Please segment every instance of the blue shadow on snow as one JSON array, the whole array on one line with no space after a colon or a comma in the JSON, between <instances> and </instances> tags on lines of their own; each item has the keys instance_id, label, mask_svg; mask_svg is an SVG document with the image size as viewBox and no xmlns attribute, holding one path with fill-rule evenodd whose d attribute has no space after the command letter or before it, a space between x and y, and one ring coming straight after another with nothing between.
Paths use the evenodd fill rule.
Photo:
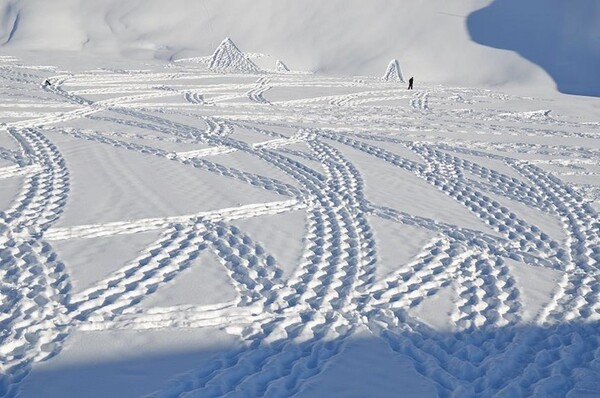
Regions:
<instances>
[{"instance_id":1,"label":"blue shadow on snow","mask_svg":"<svg viewBox=\"0 0 600 398\"><path fill-rule=\"evenodd\" d=\"M558 90L563 93L579 95L600 96L600 0L495 0L492 4L470 14L467 18L466 25L472 40L486 46L513 51L544 69L555 82Z\"/></svg>"},{"instance_id":2,"label":"blue shadow on snow","mask_svg":"<svg viewBox=\"0 0 600 398\"><path fill-rule=\"evenodd\" d=\"M287 340L266 344L254 343L247 347L215 347L211 349L138 356L133 352L123 352L120 358L57 366L56 357L48 361L46 366L37 367L23 382L20 397L121 397L144 396L160 389L164 396L176 396L191 391L201 397L217 397L233 391L242 396L295 396L305 398L318 396L337 397L442 397L459 396L463 397L490 396L598 397L600 393L600 322L587 323L567 323L546 327L529 325L479 329L457 332L437 332L423 325L418 332L404 331L383 331L380 337L365 334L340 340L297 343ZM281 378L287 380L275 391L273 381ZM401 321L403 311L397 311Z\"/></svg>"}]
</instances>

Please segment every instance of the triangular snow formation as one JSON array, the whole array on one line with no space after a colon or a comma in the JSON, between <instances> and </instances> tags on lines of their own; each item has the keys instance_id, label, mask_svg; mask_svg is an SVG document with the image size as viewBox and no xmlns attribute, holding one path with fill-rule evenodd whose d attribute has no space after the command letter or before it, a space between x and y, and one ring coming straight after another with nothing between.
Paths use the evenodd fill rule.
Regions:
<instances>
[{"instance_id":1,"label":"triangular snow formation","mask_svg":"<svg viewBox=\"0 0 600 398\"><path fill-rule=\"evenodd\" d=\"M217 48L210 58L209 69L221 71L226 71L252 73L260 72L260 68L255 64L242 52L237 47L230 38L226 38Z\"/></svg>"},{"instance_id":2,"label":"triangular snow formation","mask_svg":"<svg viewBox=\"0 0 600 398\"><path fill-rule=\"evenodd\" d=\"M389 64L385 73L383 77L384 80L389 81L398 81L404 83L405 81L404 79L397 59L392 59Z\"/></svg>"},{"instance_id":3,"label":"triangular snow formation","mask_svg":"<svg viewBox=\"0 0 600 398\"><path fill-rule=\"evenodd\" d=\"M290 70L282 61L278 60L276 60L276 68L277 72L289 72Z\"/></svg>"}]
</instances>

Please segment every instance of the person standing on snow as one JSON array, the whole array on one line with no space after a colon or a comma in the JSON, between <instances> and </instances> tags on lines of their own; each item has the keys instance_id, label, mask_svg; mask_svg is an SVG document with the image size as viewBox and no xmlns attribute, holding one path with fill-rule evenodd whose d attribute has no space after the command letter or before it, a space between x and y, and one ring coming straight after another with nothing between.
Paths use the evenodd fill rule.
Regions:
<instances>
[{"instance_id":1,"label":"person standing on snow","mask_svg":"<svg viewBox=\"0 0 600 398\"><path fill-rule=\"evenodd\" d=\"M413 90L413 82L414 80L412 76L409 80L409 83L408 90Z\"/></svg>"}]
</instances>

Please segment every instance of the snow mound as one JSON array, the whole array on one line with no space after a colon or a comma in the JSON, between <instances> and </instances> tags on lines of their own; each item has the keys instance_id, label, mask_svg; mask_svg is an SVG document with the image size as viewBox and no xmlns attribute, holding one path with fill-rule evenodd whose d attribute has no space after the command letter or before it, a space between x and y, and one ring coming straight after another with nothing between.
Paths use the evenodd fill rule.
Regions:
<instances>
[{"instance_id":1,"label":"snow mound","mask_svg":"<svg viewBox=\"0 0 600 398\"><path fill-rule=\"evenodd\" d=\"M234 72L255 73L260 72L260 68L254 63L242 52L239 49L230 38L226 38L217 48L210 58L209 69L213 70Z\"/></svg>"},{"instance_id":2,"label":"snow mound","mask_svg":"<svg viewBox=\"0 0 600 398\"><path fill-rule=\"evenodd\" d=\"M392 59L389 64L384 75L383 74L383 79L387 81L398 81L404 83L405 81L404 79L397 59Z\"/></svg>"},{"instance_id":3,"label":"snow mound","mask_svg":"<svg viewBox=\"0 0 600 398\"><path fill-rule=\"evenodd\" d=\"M284 64L281 60L277 60L276 63L276 70L279 72L289 72L290 70L285 63Z\"/></svg>"}]
</instances>

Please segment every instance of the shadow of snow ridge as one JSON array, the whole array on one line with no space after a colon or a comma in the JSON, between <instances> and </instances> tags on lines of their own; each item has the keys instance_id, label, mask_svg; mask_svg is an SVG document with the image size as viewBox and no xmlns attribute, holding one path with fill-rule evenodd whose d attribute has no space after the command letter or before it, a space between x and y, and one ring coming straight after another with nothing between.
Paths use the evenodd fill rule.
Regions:
<instances>
[{"instance_id":1,"label":"shadow of snow ridge","mask_svg":"<svg viewBox=\"0 0 600 398\"><path fill-rule=\"evenodd\" d=\"M597 75L600 68L600 2L593 0L564 1L560 0L495 0L492 4L470 14L467 19L466 25L472 40L483 45L513 51L544 69L555 82L558 90L563 93L579 95L600 96L600 80Z\"/></svg>"}]
</instances>

